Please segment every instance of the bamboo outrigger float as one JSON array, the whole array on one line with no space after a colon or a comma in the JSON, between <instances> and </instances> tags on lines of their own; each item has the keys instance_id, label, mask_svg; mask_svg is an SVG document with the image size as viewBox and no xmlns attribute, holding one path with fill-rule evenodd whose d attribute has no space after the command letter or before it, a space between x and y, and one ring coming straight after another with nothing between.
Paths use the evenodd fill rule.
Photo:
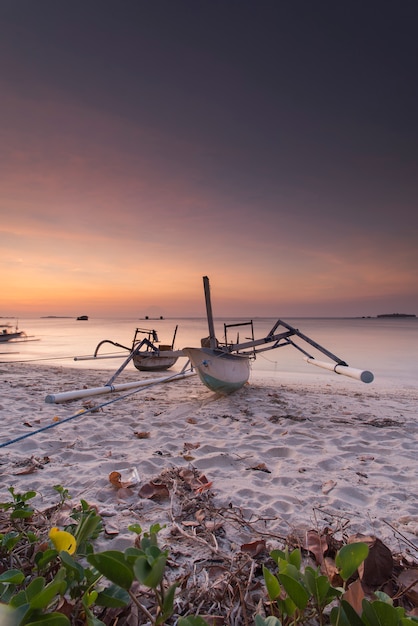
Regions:
<instances>
[{"instance_id":1,"label":"bamboo outrigger float","mask_svg":"<svg viewBox=\"0 0 418 626\"><path fill-rule=\"evenodd\" d=\"M209 337L202 340L201 348L184 348L183 352L188 356L200 379L210 389L221 394L230 394L245 385L248 380L250 371L249 364L250 359L254 359L258 353L290 345L301 352L308 363L367 383L373 382L374 376L370 371L349 367L347 363L319 344L289 324L279 319L267 335L260 339L254 339L253 321L237 324L224 325L224 343L218 342L215 335L210 294L209 279L205 276L203 280L209 333ZM251 340L241 343L233 343L228 341L227 333L229 328L246 325L251 328ZM318 360L305 349L294 342L293 338L298 338L319 352L331 359L335 363L330 363Z\"/></svg>"}]
</instances>

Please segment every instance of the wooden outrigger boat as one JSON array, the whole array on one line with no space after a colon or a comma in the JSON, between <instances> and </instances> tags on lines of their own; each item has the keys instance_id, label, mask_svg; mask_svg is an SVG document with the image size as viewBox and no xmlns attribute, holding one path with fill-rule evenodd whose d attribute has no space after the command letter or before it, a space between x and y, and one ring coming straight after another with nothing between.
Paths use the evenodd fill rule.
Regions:
<instances>
[{"instance_id":1,"label":"wooden outrigger boat","mask_svg":"<svg viewBox=\"0 0 418 626\"><path fill-rule=\"evenodd\" d=\"M127 361L132 360L135 368L141 371L158 371L170 369L176 363L179 356L183 356L182 350L174 350L174 344L178 326L176 326L171 344L160 344L156 330L136 328L131 347L106 339L101 341L97 346L92 357L85 357L84 359L107 358L113 357L100 357L98 353L101 347L105 344L110 344L128 351L130 354ZM82 360L82 357L76 357L76 360ZM141 335L145 335L145 337L141 339Z\"/></svg>"},{"instance_id":2,"label":"wooden outrigger boat","mask_svg":"<svg viewBox=\"0 0 418 626\"><path fill-rule=\"evenodd\" d=\"M374 377L371 372L350 367L341 359L289 324L279 318L267 336L260 339L254 339L253 321L237 324L224 325L224 343L218 342L215 335L208 277L203 277L206 307L209 331L209 337L202 340L200 348L185 347L182 352L188 356L200 379L210 390L224 394L230 394L245 385L248 380L250 371L249 362L256 357L257 353L290 345L300 351L308 363L368 383L372 382ZM230 343L227 336L228 329L238 326L247 326L251 328L251 340L241 343ZM333 363L321 361L312 356L308 350L295 343L293 338L298 338L312 348L331 359Z\"/></svg>"}]
</instances>

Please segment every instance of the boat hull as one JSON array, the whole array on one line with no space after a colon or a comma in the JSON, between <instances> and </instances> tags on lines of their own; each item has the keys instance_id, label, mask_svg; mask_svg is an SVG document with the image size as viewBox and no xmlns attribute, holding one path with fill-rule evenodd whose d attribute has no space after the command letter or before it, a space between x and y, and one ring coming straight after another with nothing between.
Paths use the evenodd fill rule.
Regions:
<instances>
[{"instance_id":1,"label":"boat hull","mask_svg":"<svg viewBox=\"0 0 418 626\"><path fill-rule=\"evenodd\" d=\"M154 371L165 370L170 368L177 362L177 357L173 357L156 355L151 353L147 354L143 354L139 353L133 357L133 363L135 368L141 371Z\"/></svg>"},{"instance_id":2,"label":"boat hull","mask_svg":"<svg viewBox=\"0 0 418 626\"><path fill-rule=\"evenodd\" d=\"M25 335L24 331L12 332L3 332L4 333L0 333L0 343L6 342L24 337L25 337Z\"/></svg>"},{"instance_id":3,"label":"boat hull","mask_svg":"<svg viewBox=\"0 0 418 626\"><path fill-rule=\"evenodd\" d=\"M224 395L228 395L239 389L247 383L250 373L249 362L249 358L245 356L227 353L220 350L205 348L184 348L183 352L190 360L193 366L196 370L203 384L213 391Z\"/></svg>"}]
</instances>

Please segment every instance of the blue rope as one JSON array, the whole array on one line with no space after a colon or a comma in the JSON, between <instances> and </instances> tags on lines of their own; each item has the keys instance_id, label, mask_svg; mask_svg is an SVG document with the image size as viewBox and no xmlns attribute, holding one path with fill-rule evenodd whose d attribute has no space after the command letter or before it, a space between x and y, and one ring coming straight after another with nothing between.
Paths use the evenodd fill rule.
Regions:
<instances>
[{"instance_id":1,"label":"blue rope","mask_svg":"<svg viewBox=\"0 0 418 626\"><path fill-rule=\"evenodd\" d=\"M122 396L115 398L104 403L103 404L86 409L71 416L50 424L35 431L22 435L11 440L0 444L0 448L3 448L45 431L81 416L91 412L96 411L104 407L131 396L138 392L149 388L161 383L157 382L154 382L139 388ZM164 381L167 382L172 379L174 379L179 376L178 372ZM182 371L182 374L188 373Z\"/></svg>"}]
</instances>

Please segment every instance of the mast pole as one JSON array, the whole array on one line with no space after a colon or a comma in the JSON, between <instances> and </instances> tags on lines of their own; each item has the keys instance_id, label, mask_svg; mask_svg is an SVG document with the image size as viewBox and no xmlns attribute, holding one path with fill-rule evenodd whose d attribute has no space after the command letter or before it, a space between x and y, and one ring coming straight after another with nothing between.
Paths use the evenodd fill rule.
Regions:
<instances>
[{"instance_id":1,"label":"mast pole","mask_svg":"<svg viewBox=\"0 0 418 626\"><path fill-rule=\"evenodd\" d=\"M205 298L207 317L209 333L210 344L210 348L214 350L217 346L217 343L215 335L214 327L212 310L210 294L209 278L206 276L204 276L203 279Z\"/></svg>"}]
</instances>

